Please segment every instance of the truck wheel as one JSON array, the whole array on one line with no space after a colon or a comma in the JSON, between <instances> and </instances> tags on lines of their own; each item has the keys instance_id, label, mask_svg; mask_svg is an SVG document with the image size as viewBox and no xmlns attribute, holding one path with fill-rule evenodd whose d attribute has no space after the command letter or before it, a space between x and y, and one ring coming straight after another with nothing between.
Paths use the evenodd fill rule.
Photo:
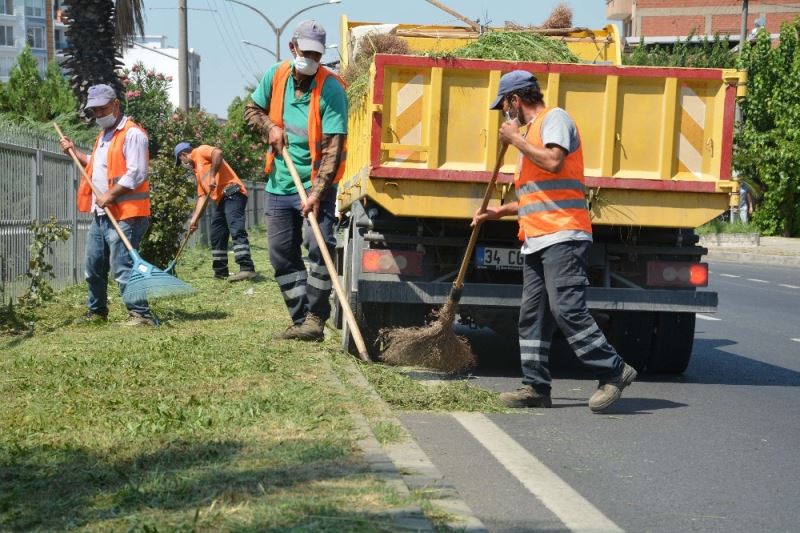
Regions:
<instances>
[{"instance_id":1,"label":"truck wheel","mask_svg":"<svg viewBox=\"0 0 800 533\"><path fill-rule=\"evenodd\" d=\"M695 313L677 313L659 312L656 317L652 351L649 359L648 368L651 372L677 375L683 373L687 368L692 354L696 317Z\"/></svg>"},{"instance_id":2,"label":"truck wheel","mask_svg":"<svg viewBox=\"0 0 800 533\"><path fill-rule=\"evenodd\" d=\"M618 311L611 314L611 343L624 360L638 371L644 371L651 353L655 315L655 312L637 311Z\"/></svg>"}]
</instances>

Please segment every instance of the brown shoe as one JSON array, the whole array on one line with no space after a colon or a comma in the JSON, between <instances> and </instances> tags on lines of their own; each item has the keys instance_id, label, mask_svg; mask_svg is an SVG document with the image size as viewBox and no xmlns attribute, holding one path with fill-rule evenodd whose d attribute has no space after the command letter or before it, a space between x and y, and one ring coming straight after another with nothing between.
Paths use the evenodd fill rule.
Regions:
<instances>
[{"instance_id":1,"label":"brown shoe","mask_svg":"<svg viewBox=\"0 0 800 533\"><path fill-rule=\"evenodd\" d=\"M598 388L588 402L590 410L594 412L599 412L608 408L621 397L622 390L633 382L637 376L637 372L632 366L625 364L623 371L618 377L606 382L600 382Z\"/></svg>"},{"instance_id":2,"label":"brown shoe","mask_svg":"<svg viewBox=\"0 0 800 533\"><path fill-rule=\"evenodd\" d=\"M226 279L230 282L235 282L253 279L253 278L257 277L257 273L254 271L241 271L236 274L230 276Z\"/></svg>"},{"instance_id":3,"label":"brown shoe","mask_svg":"<svg viewBox=\"0 0 800 533\"><path fill-rule=\"evenodd\" d=\"M89 310L76 321L82 324L91 324L93 325L105 323L108 320L107 313L97 312Z\"/></svg>"},{"instance_id":4,"label":"brown shoe","mask_svg":"<svg viewBox=\"0 0 800 533\"><path fill-rule=\"evenodd\" d=\"M315 341L320 341L324 340L324 321L312 313L308 313L303 323L299 325L291 325L283 332L276 334L273 338L277 340L292 340Z\"/></svg>"},{"instance_id":5,"label":"brown shoe","mask_svg":"<svg viewBox=\"0 0 800 533\"><path fill-rule=\"evenodd\" d=\"M129 314L129 319L121 325L128 327L149 326L159 326L160 324L159 320L152 315L148 314L144 315L131 311Z\"/></svg>"},{"instance_id":6,"label":"brown shoe","mask_svg":"<svg viewBox=\"0 0 800 533\"><path fill-rule=\"evenodd\" d=\"M509 407L516 408L537 407L544 408L548 408L552 407L552 402L549 394L543 394L538 392L528 385L524 385L513 392L508 392L500 394L499 399Z\"/></svg>"}]
</instances>

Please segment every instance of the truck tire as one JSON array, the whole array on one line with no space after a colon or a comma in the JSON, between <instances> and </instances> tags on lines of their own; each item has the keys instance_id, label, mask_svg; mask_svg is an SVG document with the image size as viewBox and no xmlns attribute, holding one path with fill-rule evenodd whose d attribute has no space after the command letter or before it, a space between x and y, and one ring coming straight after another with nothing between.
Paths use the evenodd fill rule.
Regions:
<instances>
[{"instance_id":1,"label":"truck tire","mask_svg":"<svg viewBox=\"0 0 800 533\"><path fill-rule=\"evenodd\" d=\"M695 313L680 313L658 312L656 316L652 350L648 364L649 372L678 375L683 373L687 368L691 358L694 337L696 317Z\"/></svg>"},{"instance_id":2,"label":"truck tire","mask_svg":"<svg viewBox=\"0 0 800 533\"><path fill-rule=\"evenodd\" d=\"M651 354L655 316L655 312L639 311L618 311L611 314L611 343L624 360L638 371L643 371L647 365Z\"/></svg>"}]
</instances>

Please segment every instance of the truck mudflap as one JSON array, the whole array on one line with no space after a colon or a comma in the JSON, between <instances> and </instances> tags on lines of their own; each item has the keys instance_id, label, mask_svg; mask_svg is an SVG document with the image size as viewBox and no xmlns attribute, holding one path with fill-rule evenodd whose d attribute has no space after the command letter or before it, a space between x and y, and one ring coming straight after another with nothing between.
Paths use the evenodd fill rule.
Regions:
<instances>
[{"instance_id":1,"label":"truck mudflap","mask_svg":"<svg viewBox=\"0 0 800 533\"><path fill-rule=\"evenodd\" d=\"M711 291L617 288L587 287L587 304L590 309L599 310L689 312L716 313L718 302L718 293ZM384 280L359 279L357 285L359 302L444 305L452 286L449 282L414 282L402 281L388 282ZM466 306L499 307L519 307L521 296L521 286L505 284L466 284L459 304Z\"/></svg>"}]
</instances>

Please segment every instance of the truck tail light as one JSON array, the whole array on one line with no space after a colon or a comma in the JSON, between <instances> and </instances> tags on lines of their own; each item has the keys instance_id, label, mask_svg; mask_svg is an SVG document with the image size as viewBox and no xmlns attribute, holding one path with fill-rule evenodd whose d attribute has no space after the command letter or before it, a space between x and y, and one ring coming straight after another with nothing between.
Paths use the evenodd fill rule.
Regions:
<instances>
[{"instance_id":1,"label":"truck tail light","mask_svg":"<svg viewBox=\"0 0 800 533\"><path fill-rule=\"evenodd\" d=\"M414 251L375 249L365 249L362 255L362 272L370 273L393 274L411 276L422 276L422 263L423 253Z\"/></svg>"},{"instance_id":2,"label":"truck tail light","mask_svg":"<svg viewBox=\"0 0 800 533\"><path fill-rule=\"evenodd\" d=\"M708 265L704 263L699 263L656 261L647 261L647 286L675 287L704 287L708 285Z\"/></svg>"}]
</instances>

